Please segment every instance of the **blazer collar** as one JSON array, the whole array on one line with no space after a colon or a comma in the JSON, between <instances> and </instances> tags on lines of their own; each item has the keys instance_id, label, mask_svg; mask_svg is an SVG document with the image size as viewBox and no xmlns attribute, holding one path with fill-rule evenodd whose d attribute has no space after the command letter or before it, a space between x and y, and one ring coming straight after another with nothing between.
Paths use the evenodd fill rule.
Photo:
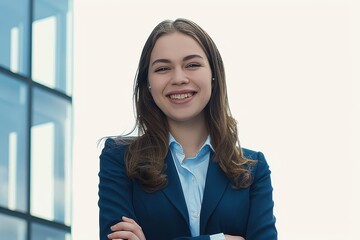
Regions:
<instances>
[{"instance_id":1,"label":"blazer collar","mask_svg":"<svg viewBox=\"0 0 360 240\"><path fill-rule=\"evenodd\" d=\"M211 215L215 209L222 197L229 183L229 181L218 165L213 159L213 152L211 152L207 174L202 204L201 208L200 221L200 234L204 234L206 225ZM172 204L176 207L183 217L189 226L189 216L185 200L180 181L173 159L169 150L166 159L167 167L166 171L168 180L168 184L165 188L161 190L166 196Z\"/></svg>"},{"instance_id":2,"label":"blazer collar","mask_svg":"<svg viewBox=\"0 0 360 240\"><path fill-rule=\"evenodd\" d=\"M204 234L206 225L211 215L215 209L222 197L230 181L228 179L220 168L218 164L213 160L213 151L210 156L209 166L208 168L205 186L202 205L201 207L200 222L200 234Z\"/></svg>"},{"instance_id":3,"label":"blazer collar","mask_svg":"<svg viewBox=\"0 0 360 240\"><path fill-rule=\"evenodd\" d=\"M176 207L183 217L188 225L189 225L189 217L187 208L183 192L178 174L170 151L169 151L166 158L166 163L167 165L166 172L168 180L168 184L162 191L173 205Z\"/></svg>"}]
</instances>

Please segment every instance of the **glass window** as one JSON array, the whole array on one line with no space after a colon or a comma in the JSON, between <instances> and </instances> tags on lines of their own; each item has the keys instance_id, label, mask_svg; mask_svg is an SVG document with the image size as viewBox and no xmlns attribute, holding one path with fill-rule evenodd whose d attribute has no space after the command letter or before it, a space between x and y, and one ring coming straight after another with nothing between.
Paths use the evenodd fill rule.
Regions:
<instances>
[{"instance_id":1,"label":"glass window","mask_svg":"<svg viewBox=\"0 0 360 240\"><path fill-rule=\"evenodd\" d=\"M34 0L34 12L32 48L32 79L49 87L54 88L71 95L72 89L72 20L71 0L54 1L52 0Z\"/></svg>"},{"instance_id":2,"label":"glass window","mask_svg":"<svg viewBox=\"0 0 360 240\"><path fill-rule=\"evenodd\" d=\"M28 44L29 40L29 10L30 12L29 4L29 0L1 0L0 3L0 47L0 65L16 73L20 73L24 75L28 75L28 70L29 48Z\"/></svg>"},{"instance_id":3,"label":"glass window","mask_svg":"<svg viewBox=\"0 0 360 240\"><path fill-rule=\"evenodd\" d=\"M27 225L25 221L20 219L2 214L0 214L0 240L25 240L26 238L26 227Z\"/></svg>"},{"instance_id":4,"label":"glass window","mask_svg":"<svg viewBox=\"0 0 360 240\"><path fill-rule=\"evenodd\" d=\"M71 125L71 106L69 102L56 96L54 96L39 89L34 89L33 95L34 99L33 104L33 114L31 134L31 214L50 220L53 220L70 225L70 173Z\"/></svg>"},{"instance_id":5,"label":"glass window","mask_svg":"<svg viewBox=\"0 0 360 240\"><path fill-rule=\"evenodd\" d=\"M32 234L31 239L34 240L70 240L70 234L62 230L55 229L50 227L38 224L32 224Z\"/></svg>"},{"instance_id":6,"label":"glass window","mask_svg":"<svg viewBox=\"0 0 360 240\"><path fill-rule=\"evenodd\" d=\"M27 201L27 193L26 189L27 177L27 152L28 147L27 138L28 134L27 133L27 87L20 82L4 75L0 73L0 206L8 208L12 210L26 211Z\"/></svg>"}]
</instances>

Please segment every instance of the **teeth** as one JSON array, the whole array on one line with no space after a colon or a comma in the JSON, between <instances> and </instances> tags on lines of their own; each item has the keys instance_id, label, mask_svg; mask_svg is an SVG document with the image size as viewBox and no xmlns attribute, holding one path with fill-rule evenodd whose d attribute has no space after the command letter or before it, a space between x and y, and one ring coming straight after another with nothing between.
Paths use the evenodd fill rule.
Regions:
<instances>
[{"instance_id":1,"label":"teeth","mask_svg":"<svg viewBox=\"0 0 360 240\"><path fill-rule=\"evenodd\" d=\"M186 93L184 94L176 94L170 95L171 100L172 99L176 99L179 100L188 98L194 95L192 94L194 93Z\"/></svg>"}]
</instances>

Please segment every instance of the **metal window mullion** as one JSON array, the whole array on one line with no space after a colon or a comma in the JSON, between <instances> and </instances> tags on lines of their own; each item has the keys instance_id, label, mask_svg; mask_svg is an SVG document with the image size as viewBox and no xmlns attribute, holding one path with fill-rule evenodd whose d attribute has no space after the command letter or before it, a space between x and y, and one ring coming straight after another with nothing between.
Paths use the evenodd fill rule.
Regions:
<instances>
[{"instance_id":1,"label":"metal window mullion","mask_svg":"<svg viewBox=\"0 0 360 240\"><path fill-rule=\"evenodd\" d=\"M31 135L32 121L32 117L33 113L32 112L33 101L32 86L33 88L32 79L32 40L33 30L32 25L34 13L33 14L34 6L34 0L29 0L29 20L28 25L29 23L28 48L28 74L29 78L28 93L28 117L27 121L28 125L28 142L27 165L28 163L27 170L27 212L28 216L27 221L27 234L26 239L31 240L32 233L31 220L31 208L30 210L31 204Z\"/></svg>"}]
</instances>

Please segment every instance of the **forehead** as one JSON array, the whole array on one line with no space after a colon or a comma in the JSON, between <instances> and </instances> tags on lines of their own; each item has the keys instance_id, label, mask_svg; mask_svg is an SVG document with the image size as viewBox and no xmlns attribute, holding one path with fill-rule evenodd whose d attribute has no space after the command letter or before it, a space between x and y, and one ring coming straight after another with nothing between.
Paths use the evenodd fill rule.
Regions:
<instances>
[{"instance_id":1,"label":"forehead","mask_svg":"<svg viewBox=\"0 0 360 240\"><path fill-rule=\"evenodd\" d=\"M157 40L151 53L150 61L159 58L174 59L178 58L182 58L185 56L196 54L206 58L206 54L198 42L192 37L182 33L177 32L168 34L162 36Z\"/></svg>"}]
</instances>

